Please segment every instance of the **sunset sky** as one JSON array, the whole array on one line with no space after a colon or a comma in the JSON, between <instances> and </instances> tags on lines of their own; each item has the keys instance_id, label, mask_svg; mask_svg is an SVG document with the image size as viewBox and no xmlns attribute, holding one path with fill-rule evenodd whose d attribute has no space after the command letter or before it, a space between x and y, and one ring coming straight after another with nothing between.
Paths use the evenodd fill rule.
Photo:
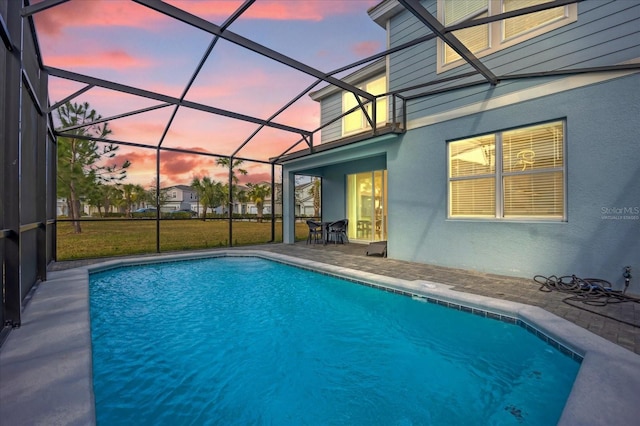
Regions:
<instances>
[{"instance_id":1,"label":"sunset sky","mask_svg":"<svg viewBox=\"0 0 640 426\"><path fill-rule=\"evenodd\" d=\"M45 66L59 68L179 98L214 36L128 0L72 0L34 15L37 34ZM231 31L324 72L328 72L386 49L386 32L369 18L367 10L379 0L295 0L273 1L259 0L229 27ZM317 79L221 39L216 45L187 95L186 100L266 119ZM257 125L181 107L162 145L229 156L256 129ZM174 107L168 107L109 122L114 140L157 146ZM218 180L227 180L227 171L215 166L213 158L179 153L163 152L161 156L161 186L190 183L193 177L208 175ZM77 98L73 102L88 102L104 118L160 104L156 101L94 87ZM240 157L265 160L278 155L300 139L299 135L272 129L264 129L238 153ZM167 0L170 4L220 26L243 2L214 0ZM118 158L130 160L129 181L148 186L155 177L155 150L120 146ZM306 130L319 128L319 104L305 96L273 121ZM82 88L84 84L51 77L49 83L50 102L54 103ZM244 163L249 173L243 183L270 179L270 168L256 163ZM313 136L318 144L320 137L318 133Z\"/></svg>"}]
</instances>

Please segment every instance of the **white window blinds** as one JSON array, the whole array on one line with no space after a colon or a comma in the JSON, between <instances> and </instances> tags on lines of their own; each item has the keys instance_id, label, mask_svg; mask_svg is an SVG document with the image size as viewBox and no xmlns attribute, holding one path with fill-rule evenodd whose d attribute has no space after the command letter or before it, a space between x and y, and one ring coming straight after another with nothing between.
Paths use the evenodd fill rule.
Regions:
<instances>
[{"instance_id":1,"label":"white window blinds","mask_svg":"<svg viewBox=\"0 0 640 426\"><path fill-rule=\"evenodd\" d=\"M562 6L508 19L471 27L452 32L475 56L482 57L571 23L577 21L577 6L575 2L566 6ZM493 16L503 13L549 2L553 0L438 0L438 17L445 27L479 18ZM438 43L438 56L437 71L441 72L464 63L458 54L439 38Z\"/></svg>"},{"instance_id":2,"label":"white window blinds","mask_svg":"<svg viewBox=\"0 0 640 426\"><path fill-rule=\"evenodd\" d=\"M494 217L496 209L495 185L495 135L489 135L449 143L450 199L450 215L461 217Z\"/></svg>"},{"instance_id":3,"label":"white window blinds","mask_svg":"<svg viewBox=\"0 0 640 426\"><path fill-rule=\"evenodd\" d=\"M504 20L504 32L503 39L508 39L525 33L531 30L545 25L555 20L560 19L565 17L566 7L559 7L529 14L522 16ZM539 4L548 2L553 0L503 0L503 12L508 12Z\"/></svg>"},{"instance_id":4,"label":"white window blinds","mask_svg":"<svg viewBox=\"0 0 640 426\"><path fill-rule=\"evenodd\" d=\"M453 142L449 142L449 216L453 218L504 218L508 219L537 218L556 220L563 220L565 216L565 192L564 123L560 121L507 131Z\"/></svg>"},{"instance_id":5,"label":"white window blinds","mask_svg":"<svg viewBox=\"0 0 640 426\"><path fill-rule=\"evenodd\" d=\"M353 112L343 117L343 134L347 134L365 130L370 128L369 122L360 108ZM357 86L365 91L374 95L379 95L385 93L387 85L385 76L381 76ZM386 97L381 97L376 99L376 124L383 124L387 122L388 109ZM359 105L354 94L346 91L343 95L343 113ZM371 102L367 103L365 99L361 99L369 116L373 119L373 110Z\"/></svg>"},{"instance_id":6,"label":"white window blinds","mask_svg":"<svg viewBox=\"0 0 640 426\"><path fill-rule=\"evenodd\" d=\"M562 218L564 210L564 179L563 175L564 155L564 136L562 121L548 124L509 131L502 133L502 158L504 205L504 217L539 217Z\"/></svg>"},{"instance_id":7,"label":"white window blinds","mask_svg":"<svg viewBox=\"0 0 640 426\"><path fill-rule=\"evenodd\" d=\"M444 5L444 20L445 26L477 17L488 17L489 0L445 0ZM473 53L489 47L489 24L467 28L451 33L459 40ZM445 44L444 47L444 62L449 63L461 58L455 51Z\"/></svg>"},{"instance_id":8,"label":"white window blinds","mask_svg":"<svg viewBox=\"0 0 640 426\"><path fill-rule=\"evenodd\" d=\"M444 3L444 20L445 26L452 24L478 14L483 11L487 11L489 3L489 0L446 0Z\"/></svg>"},{"instance_id":9,"label":"white window blinds","mask_svg":"<svg viewBox=\"0 0 640 426\"><path fill-rule=\"evenodd\" d=\"M343 119L343 132L348 133L353 132L362 128L362 122L363 118L361 109L358 109L353 112L347 115ZM354 94L349 92L343 94L343 111L345 112L359 105Z\"/></svg>"}]
</instances>

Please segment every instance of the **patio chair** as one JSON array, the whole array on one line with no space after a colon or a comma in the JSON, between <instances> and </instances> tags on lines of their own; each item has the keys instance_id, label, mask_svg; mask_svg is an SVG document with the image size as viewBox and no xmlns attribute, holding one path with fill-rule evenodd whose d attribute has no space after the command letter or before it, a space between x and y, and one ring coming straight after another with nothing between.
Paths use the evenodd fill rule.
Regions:
<instances>
[{"instance_id":1,"label":"patio chair","mask_svg":"<svg viewBox=\"0 0 640 426\"><path fill-rule=\"evenodd\" d=\"M307 244L311 243L312 241L317 244L319 242L323 241L323 227L321 223L311 220L307 220L306 222L309 228L309 232L307 240Z\"/></svg>"},{"instance_id":2,"label":"patio chair","mask_svg":"<svg viewBox=\"0 0 640 426\"><path fill-rule=\"evenodd\" d=\"M330 223L327 227L327 241L329 242L333 241L335 245L339 241L344 244L349 242L347 235L348 219L343 219Z\"/></svg>"}]
</instances>

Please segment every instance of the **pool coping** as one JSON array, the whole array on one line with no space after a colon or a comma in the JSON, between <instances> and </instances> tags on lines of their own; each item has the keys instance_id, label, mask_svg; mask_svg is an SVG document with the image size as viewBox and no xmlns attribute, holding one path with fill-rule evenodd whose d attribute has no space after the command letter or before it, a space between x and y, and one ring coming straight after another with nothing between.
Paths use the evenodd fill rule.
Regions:
<instances>
[{"instance_id":1,"label":"pool coping","mask_svg":"<svg viewBox=\"0 0 640 426\"><path fill-rule=\"evenodd\" d=\"M635 425L640 417L640 405L636 402L640 391L640 356L553 314L539 307L456 291L451 286L423 280L411 281L374 274L260 250L214 250L216 251L118 259L64 271L50 272L48 280L38 286L24 311L22 326L12 331L0 351L0 417L9 424L95 425L95 411L92 384L91 340L89 309L89 273L130 265L219 257L258 257L296 266L397 292L424 297L433 301L476 309L527 324L582 359L581 367L560 420L559 425Z\"/></svg>"}]
</instances>

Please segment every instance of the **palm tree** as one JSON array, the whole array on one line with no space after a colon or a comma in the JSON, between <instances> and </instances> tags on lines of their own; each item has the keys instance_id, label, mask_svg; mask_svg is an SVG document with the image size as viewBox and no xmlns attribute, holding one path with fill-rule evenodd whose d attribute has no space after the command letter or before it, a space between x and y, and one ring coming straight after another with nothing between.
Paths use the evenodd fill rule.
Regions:
<instances>
[{"instance_id":1,"label":"palm tree","mask_svg":"<svg viewBox=\"0 0 640 426\"><path fill-rule=\"evenodd\" d=\"M239 179L237 175L236 176L236 171L242 175L247 175L248 171L239 166L245 161L236 159L231 162L231 158L227 157L221 157L216 160L216 164L219 166L231 169L231 196L236 199L237 193L237 184L239 183ZM229 196L229 192L227 192L227 200ZM233 206L229 206L231 210ZM224 186L228 186L228 184Z\"/></svg>"},{"instance_id":2,"label":"palm tree","mask_svg":"<svg viewBox=\"0 0 640 426\"><path fill-rule=\"evenodd\" d=\"M202 220L206 219L207 208L211 208L212 211L223 202L225 192L223 186L220 182L213 181L210 177L206 176L201 179L194 177L191 186L198 194L199 200L203 207Z\"/></svg>"},{"instance_id":3,"label":"palm tree","mask_svg":"<svg viewBox=\"0 0 640 426\"><path fill-rule=\"evenodd\" d=\"M232 181L234 185L238 184L239 180L235 173L236 170L243 175L247 175L248 171L238 167L245 161L235 159L231 165L231 171ZM229 168L231 159L227 157L223 157L216 160L216 164L219 166Z\"/></svg>"},{"instance_id":4,"label":"palm tree","mask_svg":"<svg viewBox=\"0 0 640 426\"><path fill-rule=\"evenodd\" d=\"M314 217L319 217L320 215L321 200L320 196L321 192L321 179L315 176L312 180L312 186L310 189L310 195L312 195L313 199L314 213Z\"/></svg>"},{"instance_id":5,"label":"palm tree","mask_svg":"<svg viewBox=\"0 0 640 426\"><path fill-rule=\"evenodd\" d=\"M147 193L141 185L135 184L124 184L123 187L123 196L126 214L130 218L133 206L138 204L146 199Z\"/></svg>"},{"instance_id":6,"label":"palm tree","mask_svg":"<svg viewBox=\"0 0 640 426\"><path fill-rule=\"evenodd\" d=\"M265 199L271 194L271 189L270 185L266 184L253 184L249 183L248 186L249 190L246 195L255 203L257 211L257 221L262 223L262 218Z\"/></svg>"}]
</instances>

